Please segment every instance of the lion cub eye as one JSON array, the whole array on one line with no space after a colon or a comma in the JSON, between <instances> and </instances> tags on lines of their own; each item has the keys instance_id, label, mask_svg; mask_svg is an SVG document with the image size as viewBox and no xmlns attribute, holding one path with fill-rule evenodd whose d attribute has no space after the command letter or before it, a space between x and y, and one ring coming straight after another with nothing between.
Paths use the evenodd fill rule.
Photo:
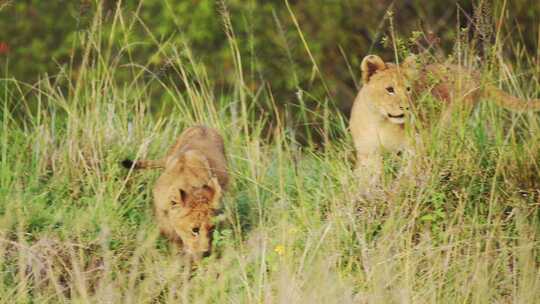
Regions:
<instances>
[{"instance_id":1,"label":"lion cub eye","mask_svg":"<svg viewBox=\"0 0 540 304\"><path fill-rule=\"evenodd\" d=\"M390 86L391 87L387 87L386 89L388 93L392 95L393 94L395 93L394 88Z\"/></svg>"},{"instance_id":2,"label":"lion cub eye","mask_svg":"<svg viewBox=\"0 0 540 304\"><path fill-rule=\"evenodd\" d=\"M406 87L407 92L410 92L411 91L411 87L407 86L409 87Z\"/></svg>"},{"instance_id":3,"label":"lion cub eye","mask_svg":"<svg viewBox=\"0 0 540 304\"><path fill-rule=\"evenodd\" d=\"M199 232L200 228L198 227L192 228L192 232L191 230L193 236L197 237L199 234Z\"/></svg>"}]
</instances>

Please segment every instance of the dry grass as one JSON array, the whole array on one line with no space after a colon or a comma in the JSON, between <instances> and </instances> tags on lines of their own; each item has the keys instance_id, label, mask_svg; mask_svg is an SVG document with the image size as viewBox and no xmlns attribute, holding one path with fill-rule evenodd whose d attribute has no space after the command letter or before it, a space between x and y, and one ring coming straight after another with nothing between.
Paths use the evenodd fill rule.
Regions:
<instances>
[{"instance_id":1,"label":"dry grass","mask_svg":"<svg viewBox=\"0 0 540 304\"><path fill-rule=\"evenodd\" d=\"M270 86L260 85L260 95L247 88L242 77L242 59L235 44L235 36L224 7L223 14L237 70L237 84L231 94L216 96L204 71L187 49L181 53L164 43L159 52L168 52L182 85L175 86L159 78L142 78L144 67L133 64L120 66L98 41L101 26L96 22L83 40L87 49L83 64L75 78L68 69L53 82L45 78L25 95L27 85L12 79L0 79L2 93L0 187L0 301L7 303L102 303L533 303L540 298L539 243L540 221L540 139L538 114L515 115L485 103L451 131L434 130L423 132L425 146L420 149L415 160L417 176L400 176L394 171L400 160L388 160L387 181L378 198L363 200L351 169L350 156L352 151L344 119L326 105L318 110L324 122L320 132L325 142L324 151L299 147L292 135L295 131L282 121L270 126L263 116L280 112L276 109L261 116L256 105L262 101L274 104ZM226 140L233 182L224 205L227 222L215 232L215 253L191 273L181 259L169 251L166 241L159 236L151 213L150 190L157 172L129 173L118 165L124 157L161 156L181 129L194 123L205 123L220 129ZM162 104L157 105L148 92L149 81L166 93ZM121 84L114 81L115 70L131 68L134 79ZM149 110L160 106L167 115L151 115ZM503 80L512 75L490 70ZM341 140L330 140L329 133L340 135ZM510 78L515 85L522 78ZM128 25L119 21L120 30Z\"/></svg>"}]
</instances>

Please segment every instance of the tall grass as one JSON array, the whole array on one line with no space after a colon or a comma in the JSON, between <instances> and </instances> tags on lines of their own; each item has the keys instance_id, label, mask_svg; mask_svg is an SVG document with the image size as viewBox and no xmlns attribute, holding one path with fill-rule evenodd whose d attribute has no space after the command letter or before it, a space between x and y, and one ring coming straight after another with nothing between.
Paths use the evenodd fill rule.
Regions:
<instances>
[{"instance_id":1,"label":"tall grass","mask_svg":"<svg viewBox=\"0 0 540 304\"><path fill-rule=\"evenodd\" d=\"M0 247L0 300L4 303L223 303L535 303L540 299L539 208L540 199L538 114L512 114L486 103L448 130L428 129L421 131L422 144L414 158L414 175L399 174L400 159L389 157L386 168L386 181L377 196L366 200L351 168L351 147L345 119L324 99L316 111L302 107L294 110L305 114L294 116L276 107L270 83L252 89L243 81L242 59L229 15L224 5L222 13L236 67L235 86L228 92L217 92L188 46L174 47L153 37L159 52L166 53L176 73L176 83L148 73L148 67L129 62L120 64L118 58L129 58L130 46L113 52L109 41L125 39L106 32L96 18L91 28L80 38L86 49L80 69L66 66L55 78L43 78L33 86L8 78L1 79ZM232 182L223 203L227 220L215 231L213 255L192 271L159 235L152 215L151 188L159 172L128 172L118 165L125 157L160 157L184 127L200 122L218 128L225 138ZM313 141L303 148L295 139L296 126L308 125L307 116L318 117L322 123L315 131L324 140L324 149L317 149ZM523 79L494 69L484 72L511 85L514 94L527 95L518 89ZM114 18L115 29L127 34L137 17L127 19L119 9ZM132 77L128 82L118 82L114 74L123 69L130 69ZM154 100L149 92L152 84L166 94L162 101ZM529 85L531 93L540 89L537 82ZM264 113L259 105L264 103L273 110ZM309 38L302 36L304 47L309 48ZM324 80L321 70L315 68L316 76ZM423 105L434 101L424 96ZM295 23L300 34L302 25Z\"/></svg>"}]
</instances>

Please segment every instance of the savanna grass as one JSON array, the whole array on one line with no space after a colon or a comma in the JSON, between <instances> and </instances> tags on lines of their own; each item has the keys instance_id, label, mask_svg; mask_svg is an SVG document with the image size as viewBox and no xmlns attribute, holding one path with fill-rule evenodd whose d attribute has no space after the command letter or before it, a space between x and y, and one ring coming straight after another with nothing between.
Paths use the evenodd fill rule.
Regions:
<instances>
[{"instance_id":1,"label":"savanna grass","mask_svg":"<svg viewBox=\"0 0 540 304\"><path fill-rule=\"evenodd\" d=\"M225 4L222 13L236 69L234 87L226 94L216 93L202 66L190 51L188 43L178 48L152 36L160 55L166 54L175 70L175 84L133 62L121 63L116 58L129 58L130 47L112 52L107 41L127 39L111 33L127 33L131 25L142 21L135 18L128 20L119 9L114 17L114 31L104 31L98 17L80 39L86 49L78 72L68 65L54 78L44 77L33 86L6 77L0 80L2 90L0 189L0 300L5 303L64 303L68 302L151 303L534 303L540 299L539 242L539 179L540 139L537 114L516 115L484 102L470 115L455 120L451 128L435 125L420 130L421 142L413 159L414 174L400 174L404 160L389 155L379 196L366 200L352 170L352 150L345 119L324 99L317 110L300 107L294 120L275 105L270 84L262 84L254 90L244 82L241 56ZM160 157L183 128L199 122L218 128L226 140L232 184L225 197L223 207L227 220L215 231L213 255L192 271L171 249L159 235L152 214L150 189L159 172L133 172L122 169L118 162L127 157ZM296 139L297 126L309 126L308 115L323 121L314 132L325 141L321 149L313 141L302 147ZM485 70L486 77L509 84L511 93L525 95L519 88L523 80L502 69ZM129 69L132 80L118 83L115 78L116 71ZM165 93L160 104L149 94L151 85ZM434 101L427 95L418 102L427 110ZM270 105L271 112L261 112L259 104ZM303 46L309 51L309 39L301 35ZM539 90L538 83L529 85L531 93ZM325 78L319 68L315 68L316 77ZM300 35L302 25L294 21Z\"/></svg>"}]
</instances>

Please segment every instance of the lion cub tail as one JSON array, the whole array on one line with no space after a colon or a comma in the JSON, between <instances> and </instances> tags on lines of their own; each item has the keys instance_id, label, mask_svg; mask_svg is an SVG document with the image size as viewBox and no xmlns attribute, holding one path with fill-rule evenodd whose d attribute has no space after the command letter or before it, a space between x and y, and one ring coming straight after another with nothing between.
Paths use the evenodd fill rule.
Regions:
<instances>
[{"instance_id":1,"label":"lion cub tail","mask_svg":"<svg viewBox=\"0 0 540 304\"><path fill-rule=\"evenodd\" d=\"M128 169L149 169L164 168L165 164L164 160L138 160L134 161L127 159L121 162L122 166Z\"/></svg>"},{"instance_id":2,"label":"lion cub tail","mask_svg":"<svg viewBox=\"0 0 540 304\"><path fill-rule=\"evenodd\" d=\"M496 104L506 109L518 112L533 111L540 111L540 99L535 99L527 100L516 97L509 94L505 92L493 85L487 84L484 92L484 96L490 98L494 100Z\"/></svg>"}]
</instances>

